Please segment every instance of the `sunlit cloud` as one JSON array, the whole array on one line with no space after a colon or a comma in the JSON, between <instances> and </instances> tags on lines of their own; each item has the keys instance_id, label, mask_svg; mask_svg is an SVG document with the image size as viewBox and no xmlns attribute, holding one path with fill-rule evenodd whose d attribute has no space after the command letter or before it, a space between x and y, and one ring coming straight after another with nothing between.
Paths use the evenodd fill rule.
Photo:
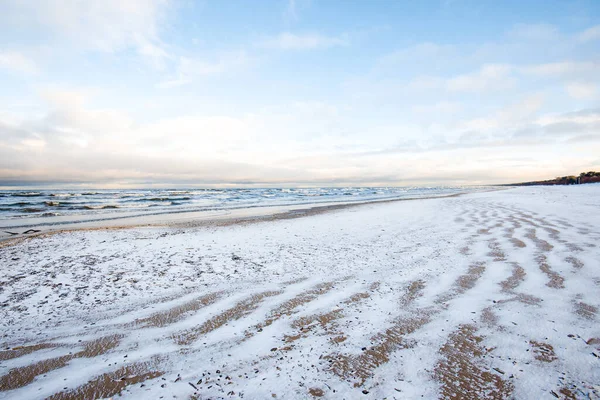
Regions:
<instances>
[{"instance_id":1,"label":"sunlit cloud","mask_svg":"<svg viewBox=\"0 0 600 400\"><path fill-rule=\"evenodd\" d=\"M14 72L19 73L30 74L34 74L38 72L38 68L34 61L33 61L22 54L12 51L0 51L0 69L5 69Z\"/></svg>"}]
</instances>

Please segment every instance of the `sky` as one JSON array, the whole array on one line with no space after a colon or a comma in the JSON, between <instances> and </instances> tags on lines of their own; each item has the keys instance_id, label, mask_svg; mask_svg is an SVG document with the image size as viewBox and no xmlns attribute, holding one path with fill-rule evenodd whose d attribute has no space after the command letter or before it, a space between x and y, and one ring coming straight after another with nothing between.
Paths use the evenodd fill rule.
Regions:
<instances>
[{"instance_id":1,"label":"sky","mask_svg":"<svg viewBox=\"0 0 600 400\"><path fill-rule=\"evenodd\" d=\"M324 186L372 186L510 183L600 170L600 0L540 1L445 0L441 1L279 0L250 1L134 0L2 0L0 8L0 187L43 186L63 187Z\"/></svg>"}]
</instances>

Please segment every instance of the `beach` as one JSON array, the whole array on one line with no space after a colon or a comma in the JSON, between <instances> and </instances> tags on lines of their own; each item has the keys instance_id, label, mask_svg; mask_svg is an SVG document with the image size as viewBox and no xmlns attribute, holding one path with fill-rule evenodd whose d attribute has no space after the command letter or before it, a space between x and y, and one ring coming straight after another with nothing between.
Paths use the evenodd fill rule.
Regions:
<instances>
[{"instance_id":1,"label":"beach","mask_svg":"<svg viewBox=\"0 0 600 400\"><path fill-rule=\"evenodd\" d=\"M310 208L296 207L199 220L183 215L166 223L123 227L100 224L5 241L0 244L0 399L70 399L122 397L138 399L159 398L333 399L480 398L499 399L600 398L600 183L574 186L523 187L440 197Z\"/></svg>"}]
</instances>

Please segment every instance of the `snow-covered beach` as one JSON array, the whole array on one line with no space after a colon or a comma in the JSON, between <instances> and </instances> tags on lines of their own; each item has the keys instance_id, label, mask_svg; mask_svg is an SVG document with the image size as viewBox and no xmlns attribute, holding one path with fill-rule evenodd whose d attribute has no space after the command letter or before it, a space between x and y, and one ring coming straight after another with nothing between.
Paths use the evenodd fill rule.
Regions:
<instances>
[{"instance_id":1,"label":"snow-covered beach","mask_svg":"<svg viewBox=\"0 0 600 400\"><path fill-rule=\"evenodd\" d=\"M452 197L358 205L294 218L275 218L231 224L72 231L26 239L0 248L1 281L0 286L0 398L55 399L104 398L121 394L127 398L349 398L600 398L600 184L564 187L526 187Z\"/></svg>"}]
</instances>

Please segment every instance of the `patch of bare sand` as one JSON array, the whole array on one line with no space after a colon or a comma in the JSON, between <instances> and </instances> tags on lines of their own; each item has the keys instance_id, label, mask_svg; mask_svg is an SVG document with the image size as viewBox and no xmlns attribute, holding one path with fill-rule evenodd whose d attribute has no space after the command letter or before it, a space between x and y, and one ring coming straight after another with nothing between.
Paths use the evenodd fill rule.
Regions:
<instances>
[{"instance_id":1,"label":"patch of bare sand","mask_svg":"<svg viewBox=\"0 0 600 400\"><path fill-rule=\"evenodd\" d=\"M522 226L521 222L514 217L512 216L511 216L507 218L508 221L512 223L512 224L515 229L517 228L521 228Z\"/></svg>"},{"instance_id":2,"label":"patch of bare sand","mask_svg":"<svg viewBox=\"0 0 600 400\"><path fill-rule=\"evenodd\" d=\"M366 380L372 376L374 370L381 365L387 363L392 352L405 348L409 348L414 346L413 340L406 340L405 336L411 334L431 320L428 314L424 312L421 315L408 318L401 318L396 320L392 327L373 337L371 341L378 343L366 349L360 354L351 356L345 355L335 355L326 356L330 363L329 369L337 375L345 379L353 381L355 387L362 386Z\"/></svg>"},{"instance_id":3,"label":"patch of bare sand","mask_svg":"<svg viewBox=\"0 0 600 400\"><path fill-rule=\"evenodd\" d=\"M498 301L497 303L499 304L508 303L513 301L517 301L528 305L539 305L539 303L543 300L540 298L535 296L522 293L514 293L515 295L514 297L507 299Z\"/></svg>"},{"instance_id":4,"label":"patch of bare sand","mask_svg":"<svg viewBox=\"0 0 600 400\"><path fill-rule=\"evenodd\" d=\"M526 245L523 241L519 239L514 237L514 233L516 228L521 226L518 222L516 224L513 219L512 221L510 218L506 221L512 222L513 226L504 229L505 233L503 236L508 239L512 244L514 248L522 248L526 247Z\"/></svg>"},{"instance_id":5,"label":"patch of bare sand","mask_svg":"<svg viewBox=\"0 0 600 400\"><path fill-rule=\"evenodd\" d=\"M504 261L506 260L506 256L500 245L496 240L493 239L488 241L488 246L490 249L490 253L489 251L487 255L491 258L492 256L494 261Z\"/></svg>"},{"instance_id":6,"label":"patch of bare sand","mask_svg":"<svg viewBox=\"0 0 600 400\"><path fill-rule=\"evenodd\" d=\"M404 307L410 306L416 299L422 296L422 292L425 287L425 282L419 279L414 281L406 288L404 296L400 300L400 305Z\"/></svg>"},{"instance_id":7,"label":"patch of bare sand","mask_svg":"<svg viewBox=\"0 0 600 400\"><path fill-rule=\"evenodd\" d=\"M481 321L490 327L494 327L498 325L498 318L494 312L493 311L492 307L487 307L482 310L480 317Z\"/></svg>"},{"instance_id":8,"label":"patch of bare sand","mask_svg":"<svg viewBox=\"0 0 600 400\"><path fill-rule=\"evenodd\" d=\"M134 324L144 328L149 327L164 327L176 322L183 318L185 314L197 311L202 308L212 304L222 296L223 292L218 292L205 295L184 304L171 308L171 309L153 314L148 317L135 320Z\"/></svg>"},{"instance_id":9,"label":"patch of bare sand","mask_svg":"<svg viewBox=\"0 0 600 400\"><path fill-rule=\"evenodd\" d=\"M575 312L580 316L587 319L592 320L595 318L598 312L598 308L592 305L582 302L574 302Z\"/></svg>"},{"instance_id":10,"label":"patch of bare sand","mask_svg":"<svg viewBox=\"0 0 600 400\"><path fill-rule=\"evenodd\" d=\"M199 337L219 328L229 322L239 319L248 315L256 309L265 298L281 294L283 291L266 291L261 293L255 294L241 301L231 308L213 317L198 327L190 329L177 333L172 336L175 341L178 345L189 345L196 341Z\"/></svg>"},{"instance_id":11,"label":"patch of bare sand","mask_svg":"<svg viewBox=\"0 0 600 400\"><path fill-rule=\"evenodd\" d=\"M526 273L524 269L516 262L512 262L513 269L511 275L506 279L500 283L501 289L502 287L502 292L512 294L514 295L514 297L507 299L500 300L496 303L501 304L506 303L514 301L518 301L528 305L532 305L539 304L542 300L539 298L531 295L520 293L514 291L524 280Z\"/></svg>"},{"instance_id":12,"label":"patch of bare sand","mask_svg":"<svg viewBox=\"0 0 600 400\"><path fill-rule=\"evenodd\" d=\"M511 239L510 237L510 242L512 243L515 248L524 248L526 247L526 243L521 240L517 238L512 237Z\"/></svg>"},{"instance_id":13,"label":"patch of bare sand","mask_svg":"<svg viewBox=\"0 0 600 400\"><path fill-rule=\"evenodd\" d=\"M253 336L258 332L262 331L262 329L270 325L277 320L285 316L291 316L299 307L316 299L320 296L330 291L334 287L334 282L326 282L317 285L314 287L306 291L283 303L274 309L264 321L254 326L253 331L246 331L246 338L249 338Z\"/></svg>"},{"instance_id":14,"label":"patch of bare sand","mask_svg":"<svg viewBox=\"0 0 600 400\"><path fill-rule=\"evenodd\" d=\"M537 237L536 230L534 229L527 229L525 236L526 237L532 241L540 251L547 252L551 251L554 247L553 245L546 241Z\"/></svg>"},{"instance_id":15,"label":"patch of bare sand","mask_svg":"<svg viewBox=\"0 0 600 400\"><path fill-rule=\"evenodd\" d=\"M512 262L513 269L511 275L500 283L500 287L502 288L502 292L512 294L515 296L508 299L500 300L496 303L501 304L513 301L518 301L522 303L530 305L538 304L543 300L538 297L523 293L519 293L514 291L525 279L527 274L523 268L517 262Z\"/></svg>"},{"instance_id":16,"label":"patch of bare sand","mask_svg":"<svg viewBox=\"0 0 600 400\"><path fill-rule=\"evenodd\" d=\"M491 372L484 367L483 360L487 350L481 345L483 338L476 335L477 329L472 325L462 325L451 334L447 342L439 351L442 357L435 367L433 376L440 384L441 398L476 399L482 398L489 399L505 399L512 395L513 387L511 383L502 379L499 375Z\"/></svg>"},{"instance_id":17,"label":"patch of bare sand","mask_svg":"<svg viewBox=\"0 0 600 400\"><path fill-rule=\"evenodd\" d=\"M104 354L119 345L122 335L112 335L93 340L85 343L82 351L72 354L41 361L27 366L12 369L5 375L0 378L0 391L13 390L24 386L32 382L38 376L63 367L67 365L70 360L77 358L92 358Z\"/></svg>"},{"instance_id":18,"label":"patch of bare sand","mask_svg":"<svg viewBox=\"0 0 600 400\"><path fill-rule=\"evenodd\" d=\"M157 368L158 359L151 362L137 363L122 367L114 372L104 374L75 389L63 391L50 396L47 400L72 400L91 399L108 398L120 394L128 386L143 382L146 380L160 377L164 373Z\"/></svg>"},{"instance_id":19,"label":"patch of bare sand","mask_svg":"<svg viewBox=\"0 0 600 400\"><path fill-rule=\"evenodd\" d=\"M340 308L332 311L298 318L291 325L293 328L299 331L295 334L283 336L286 343L292 343L303 337L308 336L318 325L327 335L332 336L336 334L333 328L335 320L342 318L344 314ZM340 342L338 338L337 343Z\"/></svg>"},{"instance_id":20,"label":"patch of bare sand","mask_svg":"<svg viewBox=\"0 0 600 400\"><path fill-rule=\"evenodd\" d=\"M574 252L579 252L583 251L582 247L579 246L579 245L569 242L565 243L565 245L568 249L569 251Z\"/></svg>"},{"instance_id":21,"label":"patch of bare sand","mask_svg":"<svg viewBox=\"0 0 600 400\"><path fill-rule=\"evenodd\" d=\"M503 292L507 292L511 291L517 288L521 282L525 279L526 273L525 271L518 263L514 262L510 264L512 264L513 268L511 275L505 280L500 283Z\"/></svg>"},{"instance_id":22,"label":"patch of bare sand","mask_svg":"<svg viewBox=\"0 0 600 400\"><path fill-rule=\"evenodd\" d=\"M470 265L466 274L464 274L458 277L452 287L449 291L438 296L438 298L434 301L439 304L445 303L451 300L457 296L474 287L479 278L481 277L485 270L485 263L481 262L477 262Z\"/></svg>"},{"instance_id":23,"label":"patch of bare sand","mask_svg":"<svg viewBox=\"0 0 600 400\"><path fill-rule=\"evenodd\" d=\"M388 362L391 353L399 349L412 347L415 342L405 339L405 336L412 333L430 321L431 310L427 309L415 310L414 316L403 318L397 318L391 327L371 338L371 342L376 344L368 348L364 348L362 353L357 355L351 355L335 354L326 356L330 363L329 369L337 375L345 379L353 380L355 387L362 386L367 379L372 376L374 369ZM420 279L408 285L400 301L401 306L408 306L417 298L422 295L424 284Z\"/></svg>"},{"instance_id":24,"label":"patch of bare sand","mask_svg":"<svg viewBox=\"0 0 600 400\"><path fill-rule=\"evenodd\" d=\"M564 278L559 274L555 271L551 269L551 268L547 262L547 259L545 255L539 255L536 259L537 262L541 271L548 276L549 280L546 285L547 286L556 289L564 289Z\"/></svg>"},{"instance_id":25,"label":"patch of bare sand","mask_svg":"<svg viewBox=\"0 0 600 400\"><path fill-rule=\"evenodd\" d=\"M346 336L336 328L335 321L345 316L343 310L339 308L334 310L324 313L301 317L292 322L292 328L297 329L299 333L292 335L285 335L284 340L288 343L294 342L302 337L306 337L316 326L320 327L325 334L331 337L331 342L337 344L341 343L346 340ZM361 302L371 296L369 292L360 292L352 295L341 303L345 305L356 304ZM375 282L368 287L372 291L377 289L381 283Z\"/></svg>"},{"instance_id":26,"label":"patch of bare sand","mask_svg":"<svg viewBox=\"0 0 600 400\"><path fill-rule=\"evenodd\" d=\"M287 281L286 281L282 283L284 286L290 285L302 282L307 280L309 278L305 277L299 277L301 278L297 278Z\"/></svg>"},{"instance_id":27,"label":"patch of bare sand","mask_svg":"<svg viewBox=\"0 0 600 400\"><path fill-rule=\"evenodd\" d=\"M575 257L571 256L565 258L565 261L571 264L575 270L579 270L583 268L584 265L582 261L581 261Z\"/></svg>"},{"instance_id":28,"label":"patch of bare sand","mask_svg":"<svg viewBox=\"0 0 600 400\"><path fill-rule=\"evenodd\" d=\"M558 359L554 351L553 346L547 343L532 340L528 343L533 347L533 353L536 360L544 362L549 363L554 361Z\"/></svg>"},{"instance_id":29,"label":"patch of bare sand","mask_svg":"<svg viewBox=\"0 0 600 400\"><path fill-rule=\"evenodd\" d=\"M3 361L11 359L20 357L31 353L37 351L45 349L57 347L57 344L49 343L42 343L38 344L25 346L18 346L8 350L0 351L0 361Z\"/></svg>"},{"instance_id":30,"label":"patch of bare sand","mask_svg":"<svg viewBox=\"0 0 600 400\"><path fill-rule=\"evenodd\" d=\"M298 331L294 334L284 335L283 341L287 344L277 350L280 352L286 352L292 350L295 346L293 343L302 338L307 337L314 332L317 327L321 329L324 334L330 337L330 342L334 344L339 344L346 340L346 336L337 329L336 321L344 316L344 310L337 307L337 309L324 313L301 317L293 321L291 327ZM363 301L371 297L370 292L360 292L352 295L340 303L346 305L354 305ZM368 287L371 291L376 290L381 283L375 282ZM273 354L262 358L267 359L277 357Z\"/></svg>"}]
</instances>

